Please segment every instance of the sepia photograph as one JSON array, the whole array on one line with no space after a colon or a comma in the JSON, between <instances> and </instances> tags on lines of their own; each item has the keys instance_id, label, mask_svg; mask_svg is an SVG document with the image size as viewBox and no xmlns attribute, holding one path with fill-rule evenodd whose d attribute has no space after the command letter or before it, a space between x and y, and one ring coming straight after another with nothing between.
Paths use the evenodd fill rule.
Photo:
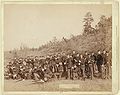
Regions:
<instances>
[{"instance_id":1,"label":"sepia photograph","mask_svg":"<svg viewBox=\"0 0 120 95\"><path fill-rule=\"evenodd\" d=\"M89 91L95 92L99 91L100 92L112 92L112 4L5 4L4 7L4 92L17 92L22 91L26 92L30 91L39 92L43 91L52 92L57 92L55 91L63 92L67 92L71 91L76 92L76 91L83 92L91 92Z\"/></svg>"}]
</instances>

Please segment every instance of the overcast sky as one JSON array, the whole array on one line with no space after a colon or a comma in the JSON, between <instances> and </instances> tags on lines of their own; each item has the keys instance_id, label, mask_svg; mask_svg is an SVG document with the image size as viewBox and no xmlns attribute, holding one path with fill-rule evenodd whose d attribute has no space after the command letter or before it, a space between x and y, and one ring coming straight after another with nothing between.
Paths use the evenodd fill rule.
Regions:
<instances>
[{"instance_id":1,"label":"overcast sky","mask_svg":"<svg viewBox=\"0 0 120 95\"><path fill-rule=\"evenodd\" d=\"M4 20L4 49L6 50L10 50L15 48L19 48L21 44L25 44L29 47L37 47L41 45L46 43L51 40L56 36L59 40L63 37L69 38L71 34L76 35L78 35L82 33L83 27L83 19L84 15L88 12L91 12L93 16L94 20L93 26L98 22L101 15L110 16L111 16L112 12L111 5L102 5L98 4L96 5L92 5L68 4L55 4L57 5L51 4L47 5L47 4L42 5L40 4L35 5L35 4L28 5L22 4L18 5L14 5L10 4L12 5L5 5Z\"/></svg>"}]
</instances>

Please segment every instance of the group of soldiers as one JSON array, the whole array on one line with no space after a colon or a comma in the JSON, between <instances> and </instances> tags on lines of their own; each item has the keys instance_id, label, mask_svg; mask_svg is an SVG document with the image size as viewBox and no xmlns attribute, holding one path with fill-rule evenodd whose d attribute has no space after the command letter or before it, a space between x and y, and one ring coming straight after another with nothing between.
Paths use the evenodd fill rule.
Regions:
<instances>
[{"instance_id":1,"label":"group of soldiers","mask_svg":"<svg viewBox=\"0 0 120 95\"><path fill-rule=\"evenodd\" d=\"M49 55L45 57L41 56L28 56L25 58L15 58L10 61L5 67L5 78L8 79L25 80L32 79L35 81L47 82L48 81L52 79L69 79L73 80L80 79L80 80L91 79L96 78L107 79L111 78L110 74L111 64L108 52L104 50L103 52L99 51L96 53L92 52L92 53L85 52L84 54L77 53L77 52L73 50L72 53L68 54L64 53L66 52L55 54L57 55Z\"/></svg>"}]
</instances>

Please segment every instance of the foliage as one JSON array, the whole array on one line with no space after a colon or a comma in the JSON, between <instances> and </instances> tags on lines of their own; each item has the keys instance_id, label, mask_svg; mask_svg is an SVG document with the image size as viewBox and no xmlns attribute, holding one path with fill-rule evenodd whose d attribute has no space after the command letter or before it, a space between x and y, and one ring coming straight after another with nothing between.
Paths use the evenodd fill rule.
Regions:
<instances>
[{"instance_id":1,"label":"foliage","mask_svg":"<svg viewBox=\"0 0 120 95\"><path fill-rule=\"evenodd\" d=\"M94 32L94 28L92 27L91 26L91 25L94 20L92 16L91 12L87 12L83 20L84 25L82 26L84 26L84 30L83 34L87 34L92 33L93 30Z\"/></svg>"},{"instance_id":2,"label":"foliage","mask_svg":"<svg viewBox=\"0 0 120 95\"><path fill-rule=\"evenodd\" d=\"M70 39L68 39L64 37L63 37L61 41L58 41L58 40L55 36L52 41L50 41L47 43L43 45L38 48L32 48L30 49L26 48L24 52L24 50L21 50L17 51L17 55L21 56L25 55L23 56L30 55L44 55L58 53L64 52L68 53L72 51L73 50L75 50L81 53L85 52L86 51L93 52L93 51L95 52L99 50L103 50L105 49L110 52L111 52L112 48L112 17L107 17L103 15L101 17L98 23L97 23L95 28L93 28L91 27L91 23L94 21L91 13L89 11L85 16L84 20L83 24L84 22L84 31L82 35L78 35L76 36L72 35ZM86 31L85 29L86 27ZM88 28L89 27L91 28Z\"/></svg>"}]
</instances>

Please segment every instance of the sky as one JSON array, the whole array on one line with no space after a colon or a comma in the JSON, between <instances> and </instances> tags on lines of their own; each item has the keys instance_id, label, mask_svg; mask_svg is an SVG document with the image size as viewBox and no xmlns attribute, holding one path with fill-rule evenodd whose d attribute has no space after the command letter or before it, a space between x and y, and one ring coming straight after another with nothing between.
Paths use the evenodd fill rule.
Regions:
<instances>
[{"instance_id":1,"label":"sky","mask_svg":"<svg viewBox=\"0 0 120 95\"><path fill-rule=\"evenodd\" d=\"M45 44L51 40L55 37L59 40L60 40L64 37L66 38L70 38L71 35L78 35L82 33L83 31L83 19L85 15L87 12L91 12L94 19L94 21L92 24L93 28L95 25L99 20L101 15L104 15L108 17L112 15L112 6L109 4L95 4L97 5L89 4L6 4L4 7L4 50L6 51L18 48L23 44L29 47L34 47L36 48L43 44Z\"/></svg>"}]
</instances>

